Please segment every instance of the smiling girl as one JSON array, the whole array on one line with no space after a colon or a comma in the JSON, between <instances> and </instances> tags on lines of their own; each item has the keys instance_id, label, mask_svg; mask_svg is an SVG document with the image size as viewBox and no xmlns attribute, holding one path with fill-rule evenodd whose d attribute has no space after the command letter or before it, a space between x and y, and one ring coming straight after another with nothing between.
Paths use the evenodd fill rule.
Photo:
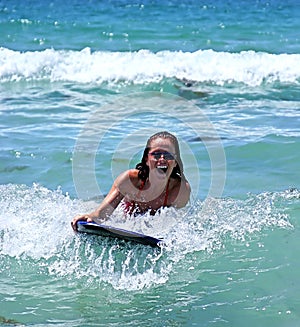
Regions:
<instances>
[{"instance_id":1,"label":"smiling girl","mask_svg":"<svg viewBox=\"0 0 300 327\"><path fill-rule=\"evenodd\" d=\"M71 224L74 230L77 231L77 222L81 220L91 222L101 223L109 218L113 211L121 204L125 212L131 215L136 215L148 212L153 215L161 208L168 207L182 208L188 203L191 191L190 186L183 173L183 168L178 141L176 137L168 132L164 131L152 135L148 140L143 155L141 163L137 164L136 168L125 171L117 177L111 189L98 208L89 214L79 215L73 218Z\"/></svg>"}]
</instances>

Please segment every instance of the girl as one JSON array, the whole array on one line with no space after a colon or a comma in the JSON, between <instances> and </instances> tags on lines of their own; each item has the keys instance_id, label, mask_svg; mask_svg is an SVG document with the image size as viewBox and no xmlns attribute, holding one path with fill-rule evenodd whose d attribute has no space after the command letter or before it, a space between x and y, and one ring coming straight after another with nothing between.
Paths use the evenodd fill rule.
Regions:
<instances>
[{"instance_id":1,"label":"girl","mask_svg":"<svg viewBox=\"0 0 300 327\"><path fill-rule=\"evenodd\" d=\"M109 217L119 204L123 206L125 212L131 215L136 215L148 212L153 215L162 207L169 207L182 208L188 203L191 191L190 186L184 175L182 162L177 138L169 132L164 131L152 135L148 140L143 155L141 163L137 164L136 168L125 171L117 177L110 191L98 208L94 211L88 214L78 215L74 217L71 223L73 229L77 232L77 222L80 220L91 222L101 223L109 218Z\"/></svg>"}]
</instances>

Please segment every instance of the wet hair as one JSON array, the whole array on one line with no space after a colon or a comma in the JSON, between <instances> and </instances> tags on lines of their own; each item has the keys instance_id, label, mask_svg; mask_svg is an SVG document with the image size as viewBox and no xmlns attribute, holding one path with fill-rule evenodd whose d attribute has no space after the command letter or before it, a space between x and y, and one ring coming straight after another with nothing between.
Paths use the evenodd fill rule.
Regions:
<instances>
[{"instance_id":1,"label":"wet hair","mask_svg":"<svg viewBox=\"0 0 300 327\"><path fill-rule=\"evenodd\" d=\"M158 138L162 138L169 139L174 144L177 164L173 169L172 174L171 172L171 177L176 179L180 179L184 178L183 171L183 166L180 154L179 144L177 138L172 134L166 131L162 131L155 134L151 136L148 140L145 148L143 154L141 162L136 165L136 169L139 169L138 178L145 182L148 179L149 175L149 168L147 164L146 164L149 152L151 148L150 146L152 141Z\"/></svg>"}]
</instances>

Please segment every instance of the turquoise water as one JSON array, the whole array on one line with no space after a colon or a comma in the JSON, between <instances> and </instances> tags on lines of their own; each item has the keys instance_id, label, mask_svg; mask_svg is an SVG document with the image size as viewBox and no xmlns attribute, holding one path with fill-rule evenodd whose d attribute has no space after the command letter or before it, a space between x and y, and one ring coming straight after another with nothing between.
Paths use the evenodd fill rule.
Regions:
<instances>
[{"instance_id":1,"label":"turquoise water","mask_svg":"<svg viewBox=\"0 0 300 327\"><path fill-rule=\"evenodd\" d=\"M300 77L299 6L296 1L192 1L98 2L74 2L18 1L0 2L0 313L0 325L62 326L298 326L300 322L299 282L300 186L299 168L300 150ZM180 142L186 175L192 186L191 204L178 212L168 208L158 216L124 222L118 210L109 223L164 238L168 247L157 249L110 240L74 235L70 227L70 220L75 214L93 209L107 191L118 172L135 165L139 159L148 136L157 131L166 129L176 134Z\"/></svg>"}]
</instances>

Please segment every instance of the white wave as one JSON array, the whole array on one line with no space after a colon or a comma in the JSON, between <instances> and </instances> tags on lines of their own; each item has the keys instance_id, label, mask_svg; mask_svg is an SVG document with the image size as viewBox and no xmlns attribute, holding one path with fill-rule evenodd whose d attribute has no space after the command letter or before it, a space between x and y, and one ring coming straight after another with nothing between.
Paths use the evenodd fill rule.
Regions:
<instances>
[{"instance_id":1,"label":"white wave","mask_svg":"<svg viewBox=\"0 0 300 327\"><path fill-rule=\"evenodd\" d=\"M6 184L8 185L0 185L0 222L2 234L2 241L0 238L0 247L1 253L9 256L18 258L23 257L29 257L35 259L43 258L47 259L58 253L66 240L66 238L71 238L73 234L70 227L70 220L80 208L79 202L71 201L69 197L62 194L61 190L53 191L35 184L30 188L24 185Z\"/></svg>"},{"instance_id":2,"label":"white wave","mask_svg":"<svg viewBox=\"0 0 300 327\"><path fill-rule=\"evenodd\" d=\"M67 196L62 194L61 190L52 191L38 185L31 187L10 184L0 186L0 257L5 259L0 262L0 271L7 268L11 258L17 258L21 265L34 261L34 273L92 280L96 283L106 283L116 289L135 290L152 287L158 285L165 284L169 279L175 266L182 263L187 254L200 252L209 253L216 251L225 246L226 237L243 242L253 234L259 235L264 228L292 228L287 214L276 208L276 203L298 200L299 196L299 190L293 190L280 193L268 193L250 196L247 200L221 199L213 199L205 204L197 203L184 215L174 216L174 211L170 210L171 218L167 227L169 231L165 238L167 247L162 249L154 249L140 245L126 245L116 241L89 236L75 237L70 226L70 220L74 215L87 209L83 202L71 199ZM146 221L148 233L149 223L164 230L163 223L168 216L168 209L162 215L160 223L148 217L144 223L141 218L140 222L132 225L140 229Z\"/></svg>"},{"instance_id":3,"label":"white wave","mask_svg":"<svg viewBox=\"0 0 300 327\"><path fill-rule=\"evenodd\" d=\"M83 83L124 82L141 84L160 81L165 78L186 79L201 83L205 82L214 83L220 85L233 82L244 83L251 86L258 86L264 83L270 83L277 81L284 83L300 83L300 54L274 54L250 51L244 51L239 53L219 52L211 50L199 50L195 52L167 51L162 51L155 53L145 50L134 52L109 52L97 51L93 52L88 47L80 51L46 49L42 51L32 51L22 52L10 50L6 48L0 48L0 81L38 80L63 81L69 81Z\"/></svg>"}]
</instances>

